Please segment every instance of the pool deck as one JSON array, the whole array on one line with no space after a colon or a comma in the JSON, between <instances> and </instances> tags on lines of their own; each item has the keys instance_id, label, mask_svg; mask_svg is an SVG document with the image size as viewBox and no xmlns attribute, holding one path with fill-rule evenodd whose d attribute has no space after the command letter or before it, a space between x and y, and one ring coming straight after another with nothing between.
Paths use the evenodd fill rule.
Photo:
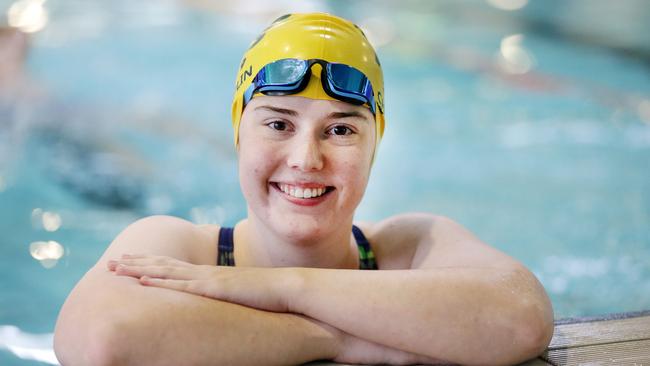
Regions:
<instances>
[{"instance_id":1,"label":"pool deck","mask_svg":"<svg viewBox=\"0 0 650 366\"><path fill-rule=\"evenodd\" d=\"M601 317L560 319L555 321L555 329L551 343L545 352L537 358L526 362L519 366L527 366L616 365L645 366L650 366L650 310L639 312L616 314ZM308 363L308 365L328 366L341 365L329 362Z\"/></svg>"},{"instance_id":2,"label":"pool deck","mask_svg":"<svg viewBox=\"0 0 650 366\"><path fill-rule=\"evenodd\" d=\"M555 330L551 343L547 349L541 356L521 365L532 366L540 366L551 365L555 366L572 365L650 365L650 311L619 314L613 314L605 317L589 318L573 318L557 320L555 324Z\"/></svg>"}]
</instances>

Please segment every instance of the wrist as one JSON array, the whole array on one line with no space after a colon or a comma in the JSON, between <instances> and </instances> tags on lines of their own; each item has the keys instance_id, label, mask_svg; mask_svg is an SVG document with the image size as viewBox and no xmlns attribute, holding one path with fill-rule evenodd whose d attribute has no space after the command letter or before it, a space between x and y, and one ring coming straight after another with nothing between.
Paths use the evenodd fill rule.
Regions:
<instances>
[{"instance_id":1,"label":"wrist","mask_svg":"<svg viewBox=\"0 0 650 366\"><path fill-rule=\"evenodd\" d=\"M310 279L311 269L302 267L292 267L290 268L285 268L286 272L285 291L286 300L288 311L293 314L309 321L316 325L318 330L313 334L317 342L321 359L334 359L338 357L344 348L348 334L335 327L310 316L308 313L308 292L310 284Z\"/></svg>"},{"instance_id":2,"label":"wrist","mask_svg":"<svg viewBox=\"0 0 650 366\"><path fill-rule=\"evenodd\" d=\"M308 269L300 267L292 267L284 269L287 271L287 279L284 283L284 291L287 297L286 302L289 313L308 315L305 308L305 296L308 285Z\"/></svg>"}]
</instances>

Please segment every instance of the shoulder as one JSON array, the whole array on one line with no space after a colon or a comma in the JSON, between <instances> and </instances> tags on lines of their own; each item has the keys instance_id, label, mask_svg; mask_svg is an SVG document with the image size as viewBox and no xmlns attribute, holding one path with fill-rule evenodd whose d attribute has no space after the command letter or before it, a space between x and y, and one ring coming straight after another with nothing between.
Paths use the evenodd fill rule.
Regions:
<instances>
[{"instance_id":1,"label":"shoulder","mask_svg":"<svg viewBox=\"0 0 650 366\"><path fill-rule=\"evenodd\" d=\"M165 215L154 215L139 219L128 226L123 232L140 233L145 233L149 236L154 235L170 235L193 236L212 236L218 233L220 227L217 225L198 225L184 219L178 217Z\"/></svg>"},{"instance_id":2,"label":"shoulder","mask_svg":"<svg viewBox=\"0 0 650 366\"><path fill-rule=\"evenodd\" d=\"M369 222L359 222L355 224L361 228L370 243L381 268L392 269L409 268L413 258L422 240L427 237L434 225L443 225L446 218L428 213L416 213L414 212L395 215L375 223Z\"/></svg>"},{"instance_id":3,"label":"shoulder","mask_svg":"<svg viewBox=\"0 0 650 366\"><path fill-rule=\"evenodd\" d=\"M379 253L375 253L381 266L382 262L389 264L390 269L426 268L464 266L517 266L517 262L505 254L483 242L471 232L460 224L448 217L426 213L407 213L390 217L375 224L363 223L358 224L362 229L368 231L368 238Z\"/></svg>"},{"instance_id":4,"label":"shoulder","mask_svg":"<svg viewBox=\"0 0 650 366\"><path fill-rule=\"evenodd\" d=\"M163 215L156 215L142 218L129 225L115 238L108 251L118 250L123 253L144 254L162 254L169 255L195 263L205 260L197 254L209 251L218 238L219 225L198 225L181 218Z\"/></svg>"}]
</instances>

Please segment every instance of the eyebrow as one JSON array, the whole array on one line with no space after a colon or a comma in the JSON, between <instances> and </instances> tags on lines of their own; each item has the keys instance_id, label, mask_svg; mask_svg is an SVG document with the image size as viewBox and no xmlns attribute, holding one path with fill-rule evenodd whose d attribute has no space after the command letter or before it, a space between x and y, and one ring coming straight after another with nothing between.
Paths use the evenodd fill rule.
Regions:
<instances>
[{"instance_id":1,"label":"eyebrow","mask_svg":"<svg viewBox=\"0 0 650 366\"><path fill-rule=\"evenodd\" d=\"M363 114L357 111L332 112L327 117L331 119L356 118L360 118L364 120L368 120L368 118ZM261 109L270 111L291 116L298 116L299 113L297 111L290 109L276 107L268 105L263 105L255 108L256 111Z\"/></svg>"},{"instance_id":2,"label":"eyebrow","mask_svg":"<svg viewBox=\"0 0 650 366\"><path fill-rule=\"evenodd\" d=\"M280 108L267 105L263 105L255 108L255 110L263 109L282 114L285 114L291 116L297 116L298 112L295 111L290 109Z\"/></svg>"},{"instance_id":3,"label":"eyebrow","mask_svg":"<svg viewBox=\"0 0 650 366\"><path fill-rule=\"evenodd\" d=\"M363 114L357 111L348 111L346 112L334 112L330 113L328 117L332 119L353 118L360 118L364 120L369 120Z\"/></svg>"}]
</instances>

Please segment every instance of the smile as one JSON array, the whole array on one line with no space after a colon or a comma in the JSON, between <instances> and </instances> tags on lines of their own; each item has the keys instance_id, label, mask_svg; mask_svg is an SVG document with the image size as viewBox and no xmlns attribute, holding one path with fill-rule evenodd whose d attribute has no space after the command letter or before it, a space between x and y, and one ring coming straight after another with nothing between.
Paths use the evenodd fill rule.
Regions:
<instances>
[{"instance_id":1,"label":"smile","mask_svg":"<svg viewBox=\"0 0 650 366\"><path fill-rule=\"evenodd\" d=\"M318 198L334 190L334 187L315 184L309 184L298 186L293 185L285 183L273 183L271 184L287 195L294 198L303 199L313 199Z\"/></svg>"}]
</instances>

